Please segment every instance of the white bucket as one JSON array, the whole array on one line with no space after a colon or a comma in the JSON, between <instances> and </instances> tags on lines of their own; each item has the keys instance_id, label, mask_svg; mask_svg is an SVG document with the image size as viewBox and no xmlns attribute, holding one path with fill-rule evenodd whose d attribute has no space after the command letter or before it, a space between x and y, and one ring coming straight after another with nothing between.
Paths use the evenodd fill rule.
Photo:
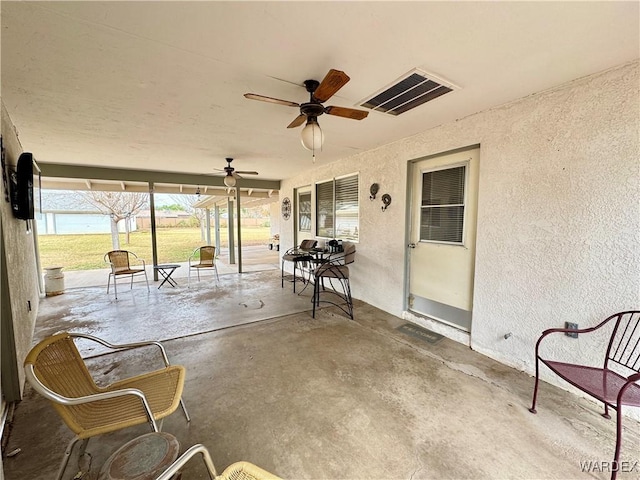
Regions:
<instances>
[{"instance_id":1,"label":"white bucket","mask_svg":"<svg viewBox=\"0 0 640 480\"><path fill-rule=\"evenodd\" d=\"M59 295L64 293L64 275L61 271L63 267L47 267L49 268L44 268L45 272L44 280L45 286L45 292L46 296L52 296Z\"/></svg>"}]
</instances>

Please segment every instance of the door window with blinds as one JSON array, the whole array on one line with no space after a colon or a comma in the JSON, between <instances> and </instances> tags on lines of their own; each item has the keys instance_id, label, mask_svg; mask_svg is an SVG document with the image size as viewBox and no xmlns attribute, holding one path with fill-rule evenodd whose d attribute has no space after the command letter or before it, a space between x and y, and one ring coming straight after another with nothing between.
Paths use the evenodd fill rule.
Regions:
<instances>
[{"instance_id":1,"label":"door window with blinds","mask_svg":"<svg viewBox=\"0 0 640 480\"><path fill-rule=\"evenodd\" d=\"M311 232L311 192L309 191L307 192L300 192L298 195L298 230L305 232Z\"/></svg>"},{"instance_id":2,"label":"door window with blinds","mask_svg":"<svg viewBox=\"0 0 640 480\"><path fill-rule=\"evenodd\" d=\"M420 240L422 241L463 244L466 172L466 166L458 166L456 167L422 173L422 193L420 227Z\"/></svg>"},{"instance_id":3,"label":"door window with blinds","mask_svg":"<svg viewBox=\"0 0 640 480\"><path fill-rule=\"evenodd\" d=\"M334 179L316 184L316 215L317 235L321 237L357 241L359 234L359 218L358 191L359 187L358 174Z\"/></svg>"}]
</instances>

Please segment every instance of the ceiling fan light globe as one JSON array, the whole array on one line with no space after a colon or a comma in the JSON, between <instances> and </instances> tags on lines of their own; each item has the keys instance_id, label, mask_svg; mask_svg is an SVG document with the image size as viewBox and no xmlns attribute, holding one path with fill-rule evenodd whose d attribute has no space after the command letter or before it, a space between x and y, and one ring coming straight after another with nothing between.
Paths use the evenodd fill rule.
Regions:
<instances>
[{"instance_id":1,"label":"ceiling fan light globe","mask_svg":"<svg viewBox=\"0 0 640 480\"><path fill-rule=\"evenodd\" d=\"M228 187L235 187L236 185L236 178L232 175L228 175L224 177L224 184Z\"/></svg>"},{"instance_id":2,"label":"ceiling fan light globe","mask_svg":"<svg viewBox=\"0 0 640 480\"><path fill-rule=\"evenodd\" d=\"M313 151L322 147L324 140L324 135L318 123L316 122L309 121L303 129L301 133L301 141L304 148L308 150Z\"/></svg>"}]
</instances>

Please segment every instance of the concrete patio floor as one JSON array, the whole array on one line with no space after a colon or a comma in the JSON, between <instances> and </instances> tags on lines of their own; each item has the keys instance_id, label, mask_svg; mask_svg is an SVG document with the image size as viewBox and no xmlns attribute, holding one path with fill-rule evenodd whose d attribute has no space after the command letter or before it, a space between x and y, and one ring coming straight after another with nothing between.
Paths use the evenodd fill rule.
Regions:
<instances>
[{"instance_id":1,"label":"concrete patio floor","mask_svg":"<svg viewBox=\"0 0 640 480\"><path fill-rule=\"evenodd\" d=\"M270 250L264 245L257 246L246 246L242 248L242 260L243 272L252 272L276 269L280 268L279 252L275 250ZM93 286L102 286L106 288L108 276L110 269L78 270L67 270L63 268L65 289ZM222 248L216 264L219 274L230 274L238 272L238 262L230 264L229 252L227 248ZM172 279L188 278L188 262L174 262L180 265L172 275ZM145 259L148 278L151 286L153 286L153 265L150 259ZM118 279L118 284L122 283L126 287L122 290L128 289L129 278ZM203 270L201 274L203 278L212 274L212 270ZM134 276L134 282L144 282L144 276ZM160 275L158 280L163 281ZM191 275L196 275L195 270ZM156 282L156 288L160 284Z\"/></svg>"},{"instance_id":2,"label":"concrete patio floor","mask_svg":"<svg viewBox=\"0 0 640 480\"><path fill-rule=\"evenodd\" d=\"M42 300L34 341L63 329L94 334L116 343L148 339L164 340L171 360L187 367L184 399L193 420L188 425L180 409L165 420L163 430L177 436L183 450L198 442L207 446L219 472L235 461L246 460L286 479L609 479L609 472L581 472L581 462L610 462L615 444L615 421L601 418L601 406L542 382L537 416L528 412L534 380L528 375L494 361L446 338L433 345L397 330L405 321L357 301L354 322L334 309L323 308L313 319L310 310L310 291L293 295L290 283L281 288L279 270L242 274L221 275L219 283L204 280L189 287L181 280L177 288L147 289L138 284L122 293L117 301L101 287L79 288ZM8 434L7 453L20 447L21 453L3 460L6 480L41 480L53 478L72 433L44 400L27 386L24 400L16 407ZM88 362L98 381L105 382L153 368L156 357L144 351L99 355L103 351L81 348L92 357ZM122 444L150 430L144 425L91 439L88 446L92 468L85 478L95 479L102 463ZM640 424L626 417L622 459L632 463L640 458ZM208 479L200 461L192 461L183 472L183 479ZM64 478L71 479L78 470L78 456L72 456ZM619 474L619 479L640 479L640 465L632 472Z\"/></svg>"}]
</instances>

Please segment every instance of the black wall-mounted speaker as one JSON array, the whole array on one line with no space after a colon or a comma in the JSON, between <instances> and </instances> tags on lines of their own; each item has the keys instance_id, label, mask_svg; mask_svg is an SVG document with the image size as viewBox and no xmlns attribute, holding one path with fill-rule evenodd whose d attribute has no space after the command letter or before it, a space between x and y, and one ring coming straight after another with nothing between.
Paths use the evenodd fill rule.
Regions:
<instances>
[{"instance_id":1,"label":"black wall-mounted speaker","mask_svg":"<svg viewBox=\"0 0 640 480\"><path fill-rule=\"evenodd\" d=\"M16 172L11 173L11 191L12 209L14 217L24 220L33 219L34 215L33 184L33 154L26 152L21 154L18 160Z\"/></svg>"}]
</instances>

